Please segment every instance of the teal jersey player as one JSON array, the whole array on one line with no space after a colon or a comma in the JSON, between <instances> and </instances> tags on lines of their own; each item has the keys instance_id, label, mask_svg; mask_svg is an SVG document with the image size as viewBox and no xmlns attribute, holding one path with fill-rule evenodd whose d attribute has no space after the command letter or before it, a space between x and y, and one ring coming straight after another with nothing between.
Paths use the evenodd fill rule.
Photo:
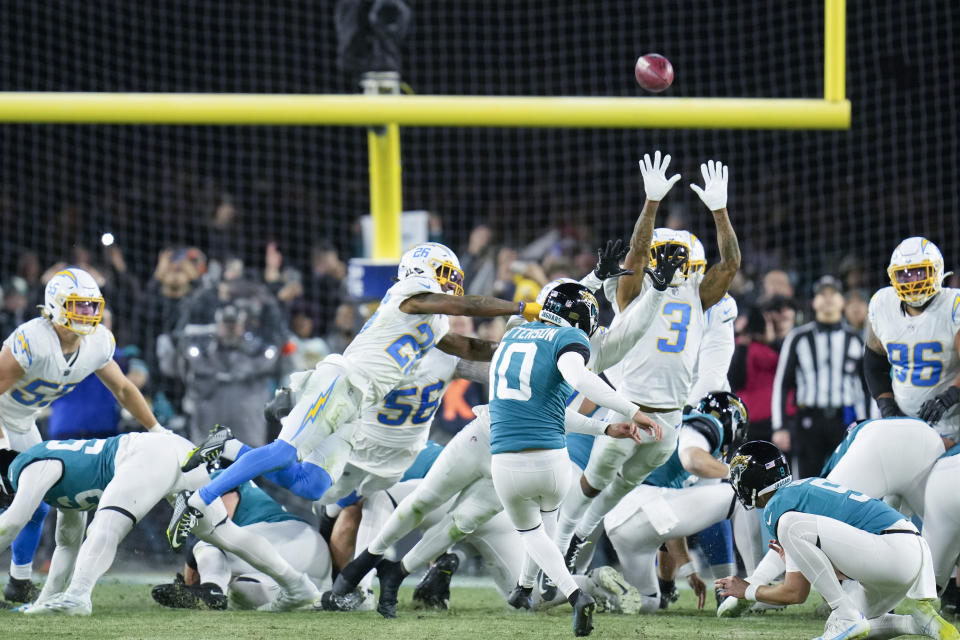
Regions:
<instances>
[{"instance_id":1,"label":"teal jersey player","mask_svg":"<svg viewBox=\"0 0 960 640\"><path fill-rule=\"evenodd\" d=\"M643 484L657 487L678 489L683 488L685 481L692 476L683 466L679 455L680 443L684 429L692 429L704 436L708 446L713 448L708 452L715 458L720 458L722 449L724 445L724 427L717 418L711 415L694 412L684 416L677 447L669 459L662 465L654 470L646 479Z\"/></svg>"},{"instance_id":2,"label":"teal jersey player","mask_svg":"<svg viewBox=\"0 0 960 640\"><path fill-rule=\"evenodd\" d=\"M8 476L15 491L18 485L21 472L27 465L40 460L59 460L62 464L63 474L60 480L45 493L43 501L54 507L87 511L97 507L103 491L114 476L115 457L122 435L105 439L83 440L54 440L42 442L31 447L17 456L10 465Z\"/></svg>"},{"instance_id":3,"label":"teal jersey player","mask_svg":"<svg viewBox=\"0 0 960 640\"><path fill-rule=\"evenodd\" d=\"M590 350L588 337L580 328L553 326L540 322L531 322L512 329L504 336L491 362L490 379L491 450L493 454L531 449L560 449L566 446L564 421L567 398L572 394L573 388L563 377L557 367L557 360L563 354L571 351L582 354L585 361L589 359Z\"/></svg>"},{"instance_id":4,"label":"teal jersey player","mask_svg":"<svg viewBox=\"0 0 960 640\"><path fill-rule=\"evenodd\" d=\"M281 522L291 520L306 522L297 516L289 512L279 503L269 496L266 492L251 481L248 481L235 489L239 496L239 500L232 517L233 522L241 527L260 522ZM218 475L222 471L215 471L210 477Z\"/></svg>"}]
</instances>

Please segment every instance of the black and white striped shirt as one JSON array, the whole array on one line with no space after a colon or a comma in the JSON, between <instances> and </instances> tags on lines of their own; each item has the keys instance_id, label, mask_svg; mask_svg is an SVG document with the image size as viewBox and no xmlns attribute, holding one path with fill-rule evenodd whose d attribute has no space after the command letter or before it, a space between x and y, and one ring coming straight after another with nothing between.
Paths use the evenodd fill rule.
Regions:
<instances>
[{"instance_id":1,"label":"black and white striped shirt","mask_svg":"<svg viewBox=\"0 0 960 640\"><path fill-rule=\"evenodd\" d=\"M818 409L851 407L859 418L867 418L867 394L862 371L863 341L855 332L839 323L833 324L811 322L794 329L788 334L781 349L772 394L771 421L773 430L783 428L787 398L791 390L796 390L795 403L799 409Z\"/></svg>"}]
</instances>

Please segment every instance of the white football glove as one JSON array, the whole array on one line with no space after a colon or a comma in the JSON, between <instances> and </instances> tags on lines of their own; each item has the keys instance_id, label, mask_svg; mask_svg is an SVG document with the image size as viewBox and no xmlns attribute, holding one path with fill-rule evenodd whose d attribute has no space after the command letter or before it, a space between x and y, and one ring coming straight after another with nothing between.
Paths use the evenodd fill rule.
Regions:
<instances>
[{"instance_id":1,"label":"white football glove","mask_svg":"<svg viewBox=\"0 0 960 640\"><path fill-rule=\"evenodd\" d=\"M661 159L661 151L655 151L653 162L648 154L644 154L643 160L639 162L647 199L654 202L658 202L662 200L673 186L681 178L680 174L676 174L668 179L665 174L672 157L668 154Z\"/></svg>"},{"instance_id":2,"label":"white football glove","mask_svg":"<svg viewBox=\"0 0 960 640\"><path fill-rule=\"evenodd\" d=\"M691 188L711 211L716 211L727 207L727 198L728 167L717 161L710 160L706 163L701 164L701 170L705 183L705 187L701 189L697 184L690 184Z\"/></svg>"}]
</instances>

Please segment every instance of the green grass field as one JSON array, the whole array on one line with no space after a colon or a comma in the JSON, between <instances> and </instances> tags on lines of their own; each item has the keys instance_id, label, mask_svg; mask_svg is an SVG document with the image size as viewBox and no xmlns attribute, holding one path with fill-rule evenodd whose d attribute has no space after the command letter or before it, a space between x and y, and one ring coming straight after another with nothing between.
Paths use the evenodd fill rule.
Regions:
<instances>
[{"instance_id":1,"label":"green grass field","mask_svg":"<svg viewBox=\"0 0 960 640\"><path fill-rule=\"evenodd\" d=\"M94 591L94 614L91 618L29 617L14 613L0 613L0 638L53 640L59 638L102 640L129 638L185 640L189 639L232 640L288 638L306 639L409 640L500 638L572 638L571 611L567 605L543 614L512 612L492 588L456 587L452 590L452 606L449 612L425 612L409 608L412 587L401 591L400 619L384 620L375 612L344 614L304 612L273 614L234 611L220 612L179 611L161 608L151 600L148 585L104 581ZM680 601L665 612L644 616L597 614L592 638L650 640L752 639L809 640L822 634L823 622L812 614L819 597L813 596L805 606L734 620L718 620L713 609L697 612L690 590L683 590Z\"/></svg>"}]
</instances>

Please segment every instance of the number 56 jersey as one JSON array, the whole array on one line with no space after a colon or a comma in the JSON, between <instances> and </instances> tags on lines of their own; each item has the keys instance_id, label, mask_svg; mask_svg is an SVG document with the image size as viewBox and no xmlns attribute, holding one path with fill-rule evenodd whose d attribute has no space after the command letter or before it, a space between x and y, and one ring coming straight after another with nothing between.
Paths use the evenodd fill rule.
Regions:
<instances>
[{"instance_id":1,"label":"number 56 jersey","mask_svg":"<svg viewBox=\"0 0 960 640\"><path fill-rule=\"evenodd\" d=\"M87 376L107 365L112 358L115 350L115 343L112 333L101 323L92 334L83 337L78 350L72 356L65 358L56 332L48 319L36 318L21 325L4 341L4 345L9 347L24 373L5 394L0 395L0 424L5 429L18 433L27 433L35 428L36 415L54 400L70 391Z\"/></svg>"},{"instance_id":2,"label":"number 56 jersey","mask_svg":"<svg viewBox=\"0 0 960 640\"><path fill-rule=\"evenodd\" d=\"M899 407L907 416L916 417L922 404L945 390L960 372L960 363L954 343L955 337L960 329L960 289L943 288L922 313L913 317L901 310L901 302L892 287L885 287L875 293L869 304L868 317L874 333L879 339L892 366L892 386L895 399ZM942 435L956 439L960 433L960 406L954 406L948 410L934 427Z\"/></svg>"}]
</instances>

